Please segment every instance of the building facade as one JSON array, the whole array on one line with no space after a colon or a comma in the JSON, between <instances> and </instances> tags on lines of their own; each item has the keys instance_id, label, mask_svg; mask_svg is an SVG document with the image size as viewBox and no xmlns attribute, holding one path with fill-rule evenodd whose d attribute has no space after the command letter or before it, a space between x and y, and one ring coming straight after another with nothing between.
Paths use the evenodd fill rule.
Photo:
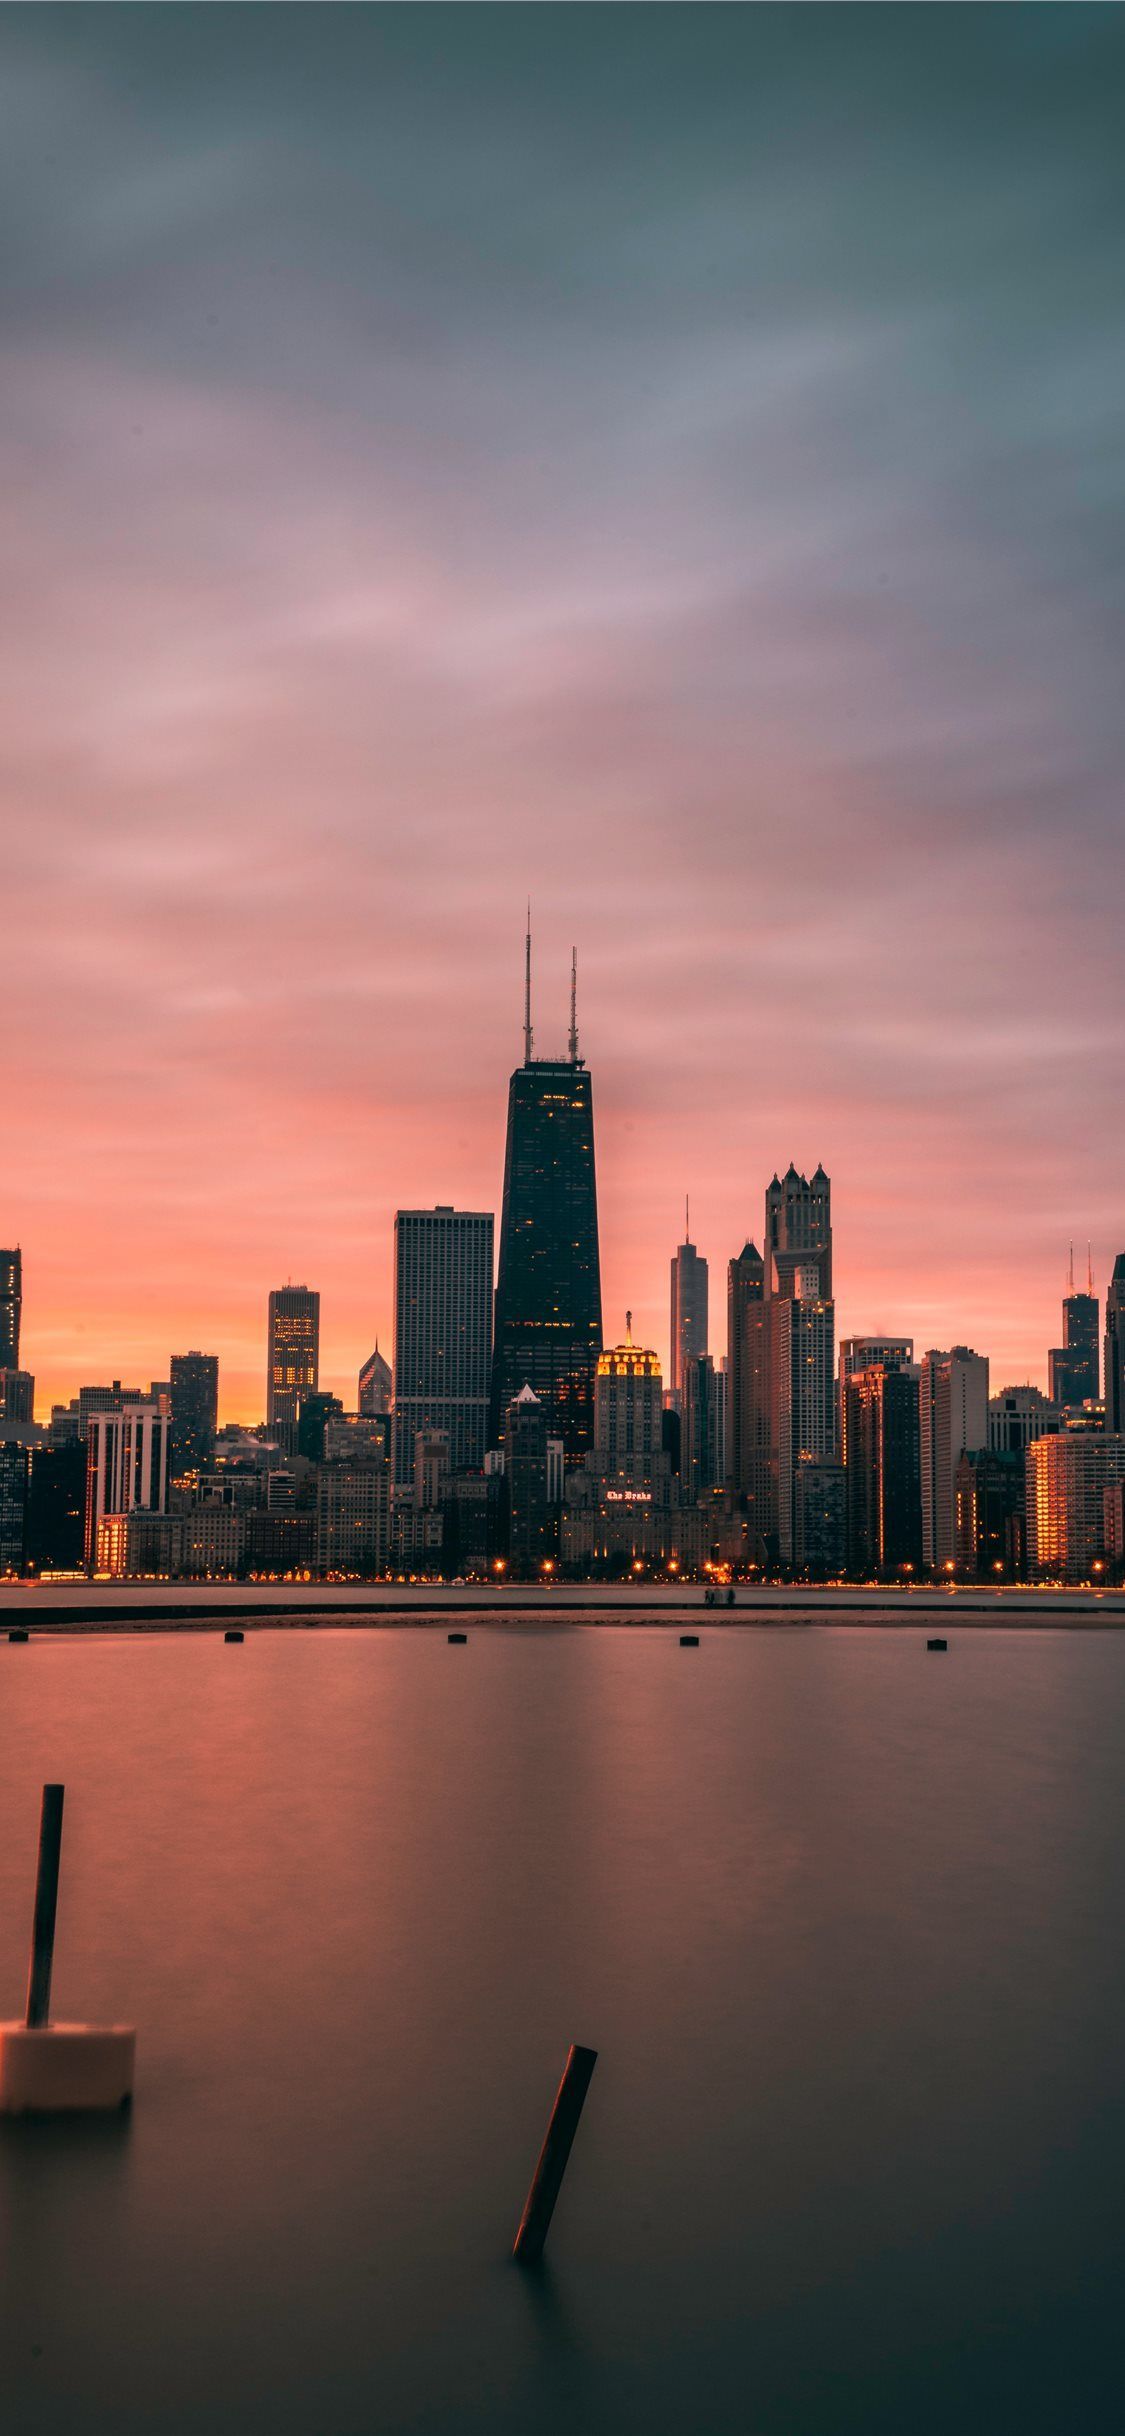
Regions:
<instances>
[{"instance_id":1,"label":"building facade","mask_svg":"<svg viewBox=\"0 0 1125 2436\"><path fill-rule=\"evenodd\" d=\"M920 1366L920 1449L923 1563L933 1569L955 1565L957 1549L956 1520L956 1474L961 1455L968 1448L982 1448L988 1445L988 1360L971 1349L959 1345L948 1351L928 1350Z\"/></svg>"},{"instance_id":2,"label":"building facade","mask_svg":"<svg viewBox=\"0 0 1125 2436\"><path fill-rule=\"evenodd\" d=\"M1042 1437L1028 1449L1026 1460L1026 1519L1029 1576L1076 1583L1090 1578L1093 1565L1105 1557L1105 1492L1125 1480L1125 1433L1067 1432Z\"/></svg>"},{"instance_id":3,"label":"building facade","mask_svg":"<svg viewBox=\"0 0 1125 2436\"><path fill-rule=\"evenodd\" d=\"M1002 1388L988 1401L988 1446L995 1453L1022 1453L1041 1436L1057 1432L1063 1423L1060 1409L1036 1387L1024 1384Z\"/></svg>"},{"instance_id":4,"label":"building facade","mask_svg":"<svg viewBox=\"0 0 1125 2436\"><path fill-rule=\"evenodd\" d=\"M1125 1432L1125 1253L1120 1253L1116 1259L1106 1298L1104 1352L1105 1429L1111 1433Z\"/></svg>"},{"instance_id":5,"label":"building facade","mask_svg":"<svg viewBox=\"0 0 1125 2436\"><path fill-rule=\"evenodd\" d=\"M550 1503L548 1477L548 1433L546 1407L527 1384L509 1404L504 1431L504 1474L507 1495L509 1564L518 1572L534 1572L555 1552L555 1511Z\"/></svg>"},{"instance_id":6,"label":"building facade","mask_svg":"<svg viewBox=\"0 0 1125 2436\"><path fill-rule=\"evenodd\" d=\"M510 1080L496 1304L489 1443L501 1445L512 1400L526 1383L545 1407L549 1434L563 1438L568 1466L581 1462L593 1446L594 1373L602 1345L602 1312L591 1076L578 1050L573 988L569 1055L564 1062L534 1058L530 1008L530 939L523 1061Z\"/></svg>"},{"instance_id":7,"label":"building facade","mask_svg":"<svg viewBox=\"0 0 1125 2436\"><path fill-rule=\"evenodd\" d=\"M673 1399L678 1405L683 1394L684 1374L687 1365L699 1360L708 1351L708 1262L699 1254L685 1228L685 1240L677 1247L671 1263L670 1340L670 1390Z\"/></svg>"},{"instance_id":8,"label":"building facade","mask_svg":"<svg viewBox=\"0 0 1125 2436\"><path fill-rule=\"evenodd\" d=\"M487 1446L492 1318L493 1215L458 1211L447 1205L430 1210L398 1211L395 1222L395 1328L393 1414L394 1481L396 1489L408 1489L413 1479L415 1440L420 1433L443 1431L448 1438L451 1469L481 1471Z\"/></svg>"},{"instance_id":9,"label":"building facade","mask_svg":"<svg viewBox=\"0 0 1125 2436\"><path fill-rule=\"evenodd\" d=\"M849 1566L861 1574L887 1577L917 1569L922 1561L919 1407L919 1382L915 1369L888 1353L886 1358L849 1373L842 1379Z\"/></svg>"},{"instance_id":10,"label":"building facade","mask_svg":"<svg viewBox=\"0 0 1125 2436\"><path fill-rule=\"evenodd\" d=\"M213 1459L217 1426L218 1398L218 1356L194 1351L170 1356L171 1465L173 1477L205 1469Z\"/></svg>"},{"instance_id":11,"label":"building facade","mask_svg":"<svg viewBox=\"0 0 1125 2436\"><path fill-rule=\"evenodd\" d=\"M733 1501L746 1516L746 1543L754 1561L760 1561L776 1536L776 1518L770 1460L768 1328L764 1261L753 1241L747 1241L742 1252L728 1265L728 1364L727 1473Z\"/></svg>"},{"instance_id":12,"label":"building facade","mask_svg":"<svg viewBox=\"0 0 1125 2436\"><path fill-rule=\"evenodd\" d=\"M362 1417L373 1417L387 1415L391 1412L393 1380L392 1368L377 1344L359 1372L357 1410Z\"/></svg>"},{"instance_id":13,"label":"building facade","mask_svg":"<svg viewBox=\"0 0 1125 2436\"><path fill-rule=\"evenodd\" d=\"M300 1402L317 1389L319 1374L320 1293L303 1285L288 1285L270 1292L268 1309L267 1428L286 1453L295 1452Z\"/></svg>"},{"instance_id":14,"label":"building facade","mask_svg":"<svg viewBox=\"0 0 1125 2436\"><path fill-rule=\"evenodd\" d=\"M135 1403L114 1412L93 1413L90 1418L88 1436L86 1527L85 1543L87 1563L96 1562L99 1528L106 1517L127 1515L135 1508L163 1514L167 1505L169 1442L169 1421L166 1405Z\"/></svg>"},{"instance_id":15,"label":"building facade","mask_svg":"<svg viewBox=\"0 0 1125 2436\"><path fill-rule=\"evenodd\" d=\"M22 1256L19 1247L0 1251L0 1369L18 1371L22 1310Z\"/></svg>"},{"instance_id":16,"label":"building facade","mask_svg":"<svg viewBox=\"0 0 1125 2436\"><path fill-rule=\"evenodd\" d=\"M1050 1399L1060 1407L1079 1407L1099 1397L1099 1307L1089 1266L1086 1291L1075 1290L1072 1250L1067 1294L1062 1303L1062 1346L1050 1349L1048 1356Z\"/></svg>"},{"instance_id":17,"label":"building facade","mask_svg":"<svg viewBox=\"0 0 1125 2436\"><path fill-rule=\"evenodd\" d=\"M662 1459L663 1382L658 1354L633 1344L629 1312L625 1341L599 1355L595 1379L594 1450L600 1473L632 1488L651 1488Z\"/></svg>"}]
</instances>

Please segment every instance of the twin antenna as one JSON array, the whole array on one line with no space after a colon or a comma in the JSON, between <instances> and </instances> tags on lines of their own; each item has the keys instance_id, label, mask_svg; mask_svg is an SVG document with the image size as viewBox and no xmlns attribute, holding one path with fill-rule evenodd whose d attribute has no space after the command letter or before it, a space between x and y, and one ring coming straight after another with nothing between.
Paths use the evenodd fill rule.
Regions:
<instances>
[{"instance_id":1,"label":"twin antenna","mask_svg":"<svg viewBox=\"0 0 1125 2436\"><path fill-rule=\"evenodd\" d=\"M527 915L527 926L525 946L524 1049L524 1065L533 1063L533 1031L531 1013L531 910L529 901ZM568 1039L568 1054L570 1063L577 1065L580 1061L577 1022L577 949L572 947L570 1010L570 1023Z\"/></svg>"}]
</instances>

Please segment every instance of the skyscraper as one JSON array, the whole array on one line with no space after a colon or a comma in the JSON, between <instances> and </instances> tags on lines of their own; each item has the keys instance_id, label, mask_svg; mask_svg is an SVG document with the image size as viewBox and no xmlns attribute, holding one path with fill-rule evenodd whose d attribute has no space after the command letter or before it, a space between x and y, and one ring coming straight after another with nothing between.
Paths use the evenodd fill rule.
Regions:
<instances>
[{"instance_id":1,"label":"skyscraper","mask_svg":"<svg viewBox=\"0 0 1125 2436\"><path fill-rule=\"evenodd\" d=\"M821 1165L809 1180L791 1164L783 1180L775 1174L766 1192L764 1284L768 1324L767 1348L770 1470L779 1555L785 1564L797 1561L799 1470L802 1459L833 1460L836 1452L834 1324L830 1182Z\"/></svg>"},{"instance_id":2,"label":"skyscraper","mask_svg":"<svg viewBox=\"0 0 1125 2436\"><path fill-rule=\"evenodd\" d=\"M777 1532L770 1465L768 1343L763 1260L754 1243L748 1240L741 1254L728 1264L728 1364L727 1469L733 1498L747 1516L747 1543L756 1561L770 1550Z\"/></svg>"},{"instance_id":3,"label":"skyscraper","mask_svg":"<svg viewBox=\"0 0 1125 2436\"><path fill-rule=\"evenodd\" d=\"M1125 1251L1117 1256L1106 1297L1104 1355L1105 1428L1107 1432L1125 1433Z\"/></svg>"},{"instance_id":4,"label":"skyscraper","mask_svg":"<svg viewBox=\"0 0 1125 2436\"><path fill-rule=\"evenodd\" d=\"M271 1433L289 1454L295 1451L299 1406L302 1398L317 1388L319 1368L319 1293L302 1285L290 1285L270 1292L268 1328L267 1423Z\"/></svg>"},{"instance_id":5,"label":"skyscraper","mask_svg":"<svg viewBox=\"0 0 1125 2436\"><path fill-rule=\"evenodd\" d=\"M593 1444L593 1379L603 1345L591 1077L578 1050L573 964L569 1047L565 1061L534 1058L531 1018L529 930L525 986L524 1059L510 1081L491 1394L490 1443L498 1446L512 1400L527 1383L545 1407L547 1435L562 1438L570 1467L582 1460Z\"/></svg>"},{"instance_id":6,"label":"skyscraper","mask_svg":"<svg viewBox=\"0 0 1125 2436\"><path fill-rule=\"evenodd\" d=\"M170 1361L171 1467L174 1476L207 1468L213 1456L217 1423L218 1389L218 1356L193 1351L172 1356Z\"/></svg>"},{"instance_id":7,"label":"skyscraper","mask_svg":"<svg viewBox=\"0 0 1125 2436\"><path fill-rule=\"evenodd\" d=\"M885 1575L922 1562L919 1429L919 1383L915 1371L889 1352L887 1358L841 1375L848 1519L848 1561L856 1571Z\"/></svg>"},{"instance_id":8,"label":"skyscraper","mask_svg":"<svg viewBox=\"0 0 1125 2436\"><path fill-rule=\"evenodd\" d=\"M370 1417L389 1414L391 1408L393 1377L391 1366L381 1352L378 1343L360 1370L358 1380L358 1412L361 1416Z\"/></svg>"},{"instance_id":9,"label":"skyscraper","mask_svg":"<svg viewBox=\"0 0 1125 2436\"><path fill-rule=\"evenodd\" d=\"M545 1408L531 1388L525 1385L510 1402L505 1418L504 1441L509 1553L514 1569L527 1571L539 1566L550 1553L555 1541L554 1518L548 1494L548 1439Z\"/></svg>"},{"instance_id":10,"label":"skyscraper","mask_svg":"<svg viewBox=\"0 0 1125 2436\"><path fill-rule=\"evenodd\" d=\"M22 1269L21 1250L17 1248L0 1251L0 1369L18 1370L22 1303Z\"/></svg>"},{"instance_id":11,"label":"skyscraper","mask_svg":"<svg viewBox=\"0 0 1125 2436\"><path fill-rule=\"evenodd\" d=\"M430 1210L399 1210L395 1222L395 1299L393 1473L396 1489L406 1489L413 1479L415 1440L420 1432L443 1431L447 1436L452 1470L482 1470L487 1441L491 1340L494 1219L491 1214L459 1212L449 1205Z\"/></svg>"},{"instance_id":12,"label":"skyscraper","mask_svg":"<svg viewBox=\"0 0 1125 2436\"><path fill-rule=\"evenodd\" d=\"M708 1264L691 1242L689 1210L685 1204L685 1241L676 1248L671 1264L670 1357L670 1388L673 1399L679 1404L683 1391L685 1367L708 1352Z\"/></svg>"},{"instance_id":13,"label":"skyscraper","mask_svg":"<svg viewBox=\"0 0 1125 2436\"><path fill-rule=\"evenodd\" d=\"M1106 1542L1105 1492L1125 1479L1125 1434L1066 1431L1041 1437L1027 1449L1026 1472L1028 1574L1032 1578L1045 1576L1068 1582L1085 1580Z\"/></svg>"},{"instance_id":14,"label":"skyscraper","mask_svg":"<svg viewBox=\"0 0 1125 2436\"><path fill-rule=\"evenodd\" d=\"M1097 1399L1099 1389L1098 1301L1093 1289L1092 1271L1088 1260L1087 1286L1085 1292L1075 1289L1072 1246L1067 1293L1062 1303L1063 1344L1048 1351L1050 1401L1061 1406L1075 1407Z\"/></svg>"},{"instance_id":15,"label":"skyscraper","mask_svg":"<svg viewBox=\"0 0 1125 2436\"><path fill-rule=\"evenodd\" d=\"M86 1558L90 1565L98 1561L98 1526L110 1516L123 1516L138 1508L163 1514L167 1502L169 1421L166 1405L135 1402L117 1411L93 1413L89 1426L86 1525Z\"/></svg>"},{"instance_id":16,"label":"skyscraper","mask_svg":"<svg viewBox=\"0 0 1125 2436\"><path fill-rule=\"evenodd\" d=\"M965 1346L956 1346L949 1351L930 1350L922 1358L920 1384L920 1450L923 1562L934 1568L956 1561L956 1478L960 1455L967 1449L985 1448L989 1439L989 1361Z\"/></svg>"},{"instance_id":17,"label":"skyscraper","mask_svg":"<svg viewBox=\"0 0 1125 2436\"><path fill-rule=\"evenodd\" d=\"M662 1468L662 1379L658 1354L633 1343L629 1312L625 1341L599 1355L595 1381L595 1452L604 1475L632 1488L651 1490L656 1472Z\"/></svg>"}]
</instances>

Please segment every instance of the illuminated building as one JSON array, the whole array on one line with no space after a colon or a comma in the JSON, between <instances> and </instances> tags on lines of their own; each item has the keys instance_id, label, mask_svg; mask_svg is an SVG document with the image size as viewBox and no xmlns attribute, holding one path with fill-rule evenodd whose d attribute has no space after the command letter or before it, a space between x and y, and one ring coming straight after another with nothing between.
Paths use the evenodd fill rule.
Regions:
<instances>
[{"instance_id":1,"label":"illuminated building","mask_svg":"<svg viewBox=\"0 0 1125 2436\"><path fill-rule=\"evenodd\" d=\"M510 1080L492 1374L490 1443L499 1445L512 1400L527 1383L545 1407L548 1433L563 1439L568 1467L579 1463L593 1447L593 1372L603 1344L591 1076L578 1052L573 980L569 1053L565 1060L536 1059L532 1052L529 933L524 1028L524 1060Z\"/></svg>"},{"instance_id":2,"label":"illuminated building","mask_svg":"<svg viewBox=\"0 0 1125 2436\"><path fill-rule=\"evenodd\" d=\"M0 1442L0 1576L21 1574L25 1560L25 1531L29 1460L28 1449L14 1441Z\"/></svg>"},{"instance_id":3,"label":"illuminated building","mask_svg":"<svg viewBox=\"0 0 1125 2436\"><path fill-rule=\"evenodd\" d=\"M948 1351L928 1350L920 1367L920 1450L923 1564L934 1569L956 1559L956 1477L959 1460L966 1448L984 1448L988 1443L988 1359L961 1345Z\"/></svg>"},{"instance_id":4,"label":"illuminated building","mask_svg":"<svg viewBox=\"0 0 1125 2436\"><path fill-rule=\"evenodd\" d=\"M921 1563L922 1551L919 1428L919 1383L916 1370L889 1354L842 1377L842 1406L847 1492L847 1551L850 1568L865 1575L889 1575Z\"/></svg>"},{"instance_id":5,"label":"illuminated building","mask_svg":"<svg viewBox=\"0 0 1125 2436\"><path fill-rule=\"evenodd\" d=\"M269 1294L267 1396L267 1427L287 1454L296 1451L297 1427L301 1401L318 1387L320 1298L318 1291L290 1284Z\"/></svg>"},{"instance_id":6,"label":"illuminated building","mask_svg":"<svg viewBox=\"0 0 1125 2436\"><path fill-rule=\"evenodd\" d=\"M1050 1350L1048 1355L1050 1398L1059 1407L1079 1407L1099 1397L1099 1310L1088 1259L1087 1287L1084 1292L1075 1290L1072 1246L1067 1294L1062 1303L1063 1345Z\"/></svg>"},{"instance_id":7,"label":"illuminated building","mask_svg":"<svg viewBox=\"0 0 1125 2436\"><path fill-rule=\"evenodd\" d=\"M1028 1448L1026 1459L1026 1510L1028 1574L1071 1583L1088 1579L1093 1563L1105 1555L1105 1492L1125 1480L1125 1433L1067 1432L1043 1436Z\"/></svg>"},{"instance_id":8,"label":"illuminated building","mask_svg":"<svg viewBox=\"0 0 1125 2436\"><path fill-rule=\"evenodd\" d=\"M34 1387L34 1376L27 1371L0 1367L0 1429L5 1424L29 1424L33 1423Z\"/></svg>"},{"instance_id":9,"label":"illuminated building","mask_svg":"<svg viewBox=\"0 0 1125 2436\"><path fill-rule=\"evenodd\" d=\"M725 1375L716 1371L711 1355L701 1354L683 1363L681 1379L679 1471L685 1498L692 1502L723 1483L724 1476L723 1411L726 1383Z\"/></svg>"},{"instance_id":10,"label":"illuminated building","mask_svg":"<svg viewBox=\"0 0 1125 2436\"><path fill-rule=\"evenodd\" d=\"M390 1475L385 1458L363 1463L324 1464L317 1477L316 1554L318 1570L368 1574L384 1571L388 1563L390 1544Z\"/></svg>"},{"instance_id":11,"label":"illuminated building","mask_svg":"<svg viewBox=\"0 0 1125 2436\"><path fill-rule=\"evenodd\" d=\"M841 1461L848 1462L846 1383L851 1376L865 1370L888 1365L907 1370L913 1365L914 1347L913 1338L877 1333L840 1339L837 1361L837 1443Z\"/></svg>"},{"instance_id":12,"label":"illuminated building","mask_svg":"<svg viewBox=\"0 0 1125 2436\"><path fill-rule=\"evenodd\" d=\"M18 1371L22 1304L22 1260L20 1248L0 1250L0 1370Z\"/></svg>"},{"instance_id":13,"label":"illuminated building","mask_svg":"<svg viewBox=\"0 0 1125 2436\"><path fill-rule=\"evenodd\" d=\"M174 1477L204 1469L213 1459L217 1422L218 1396L218 1356L197 1351L171 1356L169 1389L171 1412L171 1469Z\"/></svg>"},{"instance_id":14,"label":"illuminated building","mask_svg":"<svg viewBox=\"0 0 1125 2436\"><path fill-rule=\"evenodd\" d=\"M445 1432L452 1470L482 1470L487 1440L492 1311L493 1215L462 1212L443 1205L431 1210L399 1210L395 1222L395 1324L393 1414L393 1462L395 1491L408 1489L413 1479L416 1441L420 1433Z\"/></svg>"},{"instance_id":15,"label":"illuminated building","mask_svg":"<svg viewBox=\"0 0 1125 2436\"><path fill-rule=\"evenodd\" d=\"M600 1473L622 1484L637 1488L651 1488L662 1459L663 1382L658 1354L633 1344L631 1330L631 1313L627 1313L626 1340L599 1355L595 1376L594 1449Z\"/></svg>"},{"instance_id":16,"label":"illuminated building","mask_svg":"<svg viewBox=\"0 0 1125 2436\"><path fill-rule=\"evenodd\" d=\"M85 1545L88 1564L94 1561L99 1547L99 1528L106 1517L128 1515L135 1507L162 1514L167 1505L169 1422L166 1404L132 1403L117 1411L93 1413L89 1422Z\"/></svg>"},{"instance_id":17,"label":"illuminated building","mask_svg":"<svg viewBox=\"0 0 1125 2436\"><path fill-rule=\"evenodd\" d=\"M1104 1349L1105 1429L1113 1434L1125 1431L1125 1253L1119 1253L1116 1259L1106 1299Z\"/></svg>"},{"instance_id":18,"label":"illuminated building","mask_svg":"<svg viewBox=\"0 0 1125 2436\"><path fill-rule=\"evenodd\" d=\"M708 1353L708 1264L690 1240L688 1211L685 1207L685 1241L676 1248L671 1264L670 1357L670 1388L673 1399L678 1403L682 1395L685 1367Z\"/></svg>"}]
</instances>

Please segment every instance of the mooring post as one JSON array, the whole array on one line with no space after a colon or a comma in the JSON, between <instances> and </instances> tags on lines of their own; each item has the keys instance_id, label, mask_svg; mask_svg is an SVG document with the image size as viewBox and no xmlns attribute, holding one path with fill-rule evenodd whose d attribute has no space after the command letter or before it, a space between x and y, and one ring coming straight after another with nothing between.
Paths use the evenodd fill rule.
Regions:
<instances>
[{"instance_id":1,"label":"mooring post","mask_svg":"<svg viewBox=\"0 0 1125 2436\"><path fill-rule=\"evenodd\" d=\"M597 2057L597 2051L572 2044L554 2102L547 2132L528 2194L514 2246L513 2258L523 2265L533 2264L540 2259Z\"/></svg>"},{"instance_id":2,"label":"mooring post","mask_svg":"<svg viewBox=\"0 0 1125 2436\"><path fill-rule=\"evenodd\" d=\"M26 2014L27 2028L44 2028L48 2025L60 1862L64 1791L63 1784L47 1784L43 1786L36 1892Z\"/></svg>"}]
</instances>

